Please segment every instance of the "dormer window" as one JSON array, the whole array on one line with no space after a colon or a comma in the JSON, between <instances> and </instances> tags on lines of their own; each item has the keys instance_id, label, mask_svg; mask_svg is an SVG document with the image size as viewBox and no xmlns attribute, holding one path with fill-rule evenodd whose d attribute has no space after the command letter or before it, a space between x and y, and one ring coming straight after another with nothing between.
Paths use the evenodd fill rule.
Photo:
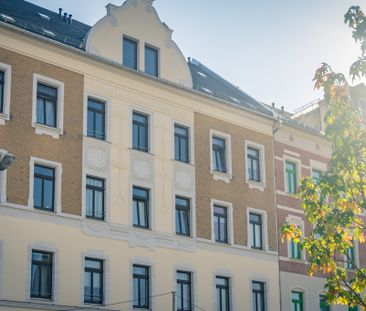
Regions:
<instances>
[{"instance_id":1,"label":"dormer window","mask_svg":"<svg viewBox=\"0 0 366 311\"><path fill-rule=\"evenodd\" d=\"M123 65L127 67L132 69L137 70L137 45L138 47L137 41L129 38L124 37L123 40Z\"/></svg>"},{"instance_id":2,"label":"dormer window","mask_svg":"<svg viewBox=\"0 0 366 311\"><path fill-rule=\"evenodd\" d=\"M158 77L158 49L152 47L147 45L145 45L145 73L154 76Z\"/></svg>"}]
</instances>

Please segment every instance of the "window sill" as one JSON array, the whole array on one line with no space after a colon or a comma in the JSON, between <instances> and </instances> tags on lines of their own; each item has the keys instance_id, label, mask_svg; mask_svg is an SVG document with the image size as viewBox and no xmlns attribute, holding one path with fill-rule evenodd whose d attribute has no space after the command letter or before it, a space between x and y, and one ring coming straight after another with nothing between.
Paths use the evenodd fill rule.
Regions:
<instances>
[{"instance_id":1,"label":"window sill","mask_svg":"<svg viewBox=\"0 0 366 311\"><path fill-rule=\"evenodd\" d=\"M211 171L212 176L213 174L213 179L217 181L224 181L226 183L230 183L231 178L232 180L232 175L228 173L226 173L215 171Z\"/></svg>"},{"instance_id":2,"label":"window sill","mask_svg":"<svg viewBox=\"0 0 366 311\"><path fill-rule=\"evenodd\" d=\"M251 180L246 180L246 184L247 183L249 188L252 189L256 189L262 191L263 193L266 187L266 184L262 182L259 182Z\"/></svg>"},{"instance_id":3,"label":"window sill","mask_svg":"<svg viewBox=\"0 0 366 311\"><path fill-rule=\"evenodd\" d=\"M55 301L54 297L49 298L35 297L29 297L29 301L31 302L43 304L54 304L55 302Z\"/></svg>"},{"instance_id":4,"label":"window sill","mask_svg":"<svg viewBox=\"0 0 366 311\"><path fill-rule=\"evenodd\" d=\"M0 113L0 125L5 125L5 121L9 121L10 119L9 115L8 114Z\"/></svg>"},{"instance_id":5,"label":"window sill","mask_svg":"<svg viewBox=\"0 0 366 311\"><path fill-rule=\"evenodd\" d=\"M61 134L63 134L63 130L59 128L56 128L49 126L37 123L33 123L33 125L32 125L35 129L35 133L39 135L48 135L55 139L59 139Z\"/></svg>"},{"instance_id":6,"label":"window sill","mask_svg":"<svg viewBox=\"0 0 366 311\"><path fill-rule=\"evenodd\" d=\"M190 162L181 161L173 158L172 161L178 163L182 165L194 166L193 162L189 161Z\"/></svg>"}]
</instances>

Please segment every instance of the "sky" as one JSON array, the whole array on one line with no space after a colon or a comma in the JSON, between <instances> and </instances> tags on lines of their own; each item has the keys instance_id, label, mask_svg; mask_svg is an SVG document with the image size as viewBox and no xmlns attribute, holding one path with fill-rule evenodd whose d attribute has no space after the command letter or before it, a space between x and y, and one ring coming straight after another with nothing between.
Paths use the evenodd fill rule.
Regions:
<instances>
[{"instance_id":1,"label":"sky","mask_svg":"<svg viewBox=\"0 0 366 311\"><path fill-rule=\"evenodd\" d=\"M161 20L174 30L173 38L185 56L195 58L215 72L256 99L268 104L275 103L277 107L284 106L286 110L292 112L296 109L312 101L322 97L322 92L313 90L313 77L315 71L323 61L329 63L334 70L348 75L350 65L360 54L360 49L353 39L351 31L344 22L344 15L350 6L359 4L366 12L366 2L359 3L354 0L256 0L154 0L154 6ZM66 12L73 14L73 18L90 25L94 24L106 14L105 5L110 2L120 6L124 0L27 0L33 3L57 12L60 6Z\"/></svg>"}]
</instances>

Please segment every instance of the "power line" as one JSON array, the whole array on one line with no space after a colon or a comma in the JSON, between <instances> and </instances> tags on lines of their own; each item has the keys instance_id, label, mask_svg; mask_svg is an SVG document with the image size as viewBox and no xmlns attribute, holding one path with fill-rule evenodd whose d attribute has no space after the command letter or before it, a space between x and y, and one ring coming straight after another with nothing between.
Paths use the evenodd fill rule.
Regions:
<instances>
[{"instance_id":1,"label":"power line","mask_svg":"<svg viewBox=\"0 0 366 311\"><path fill-rule=\"evenodd\" d=\"M207 311L206 310L199 306L195 304L190 302L191 301L187 299L178 295L176 295L177 297L182 299L188 302L189 303L190 303L196 308L203 311Z\"/></svg>"},{"instance_id":2,"label":"power line","mask_svg":"<svg viewBox=\"0 0 366 311\"><path fill-rule=\"evenodd\" d=\"M132 299L134 300L128 300L117 302L106 304L102 306L104 307L108 307L110 306L124 304L136 301L136 299ZM60 311L73 311L87 309L92 309L89 307L75 307L67 309L63 309ZM150 296L148 297L150 298L154 298L163 296L172 294L171 290L170 292L167 292ZM101 308L99 308L94 309L97 310Z\"/></svg>"}]
</instances>

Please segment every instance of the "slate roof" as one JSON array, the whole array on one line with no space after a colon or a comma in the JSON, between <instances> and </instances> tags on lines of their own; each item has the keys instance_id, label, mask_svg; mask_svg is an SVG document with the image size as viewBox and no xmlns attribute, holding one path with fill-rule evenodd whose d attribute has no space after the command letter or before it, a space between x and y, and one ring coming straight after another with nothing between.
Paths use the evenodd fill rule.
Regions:
<instances>
[{"instance_id":1,"label":"slate roof","mask_svg":"<svg viewBox=\"0 0 366 311\"><path fill-rule=\"evenodd\" d=\"M46 37L76 48L82 48L83 44L83 41L91 27L74 19L73 18L71 24L59 17L58 12L54 12L28 2L23 0L0 0L0 21L6 22L12 25L23 29ZM39 13L49 17L49 20L42 18Z\"/></svg>"}]
</instances>

